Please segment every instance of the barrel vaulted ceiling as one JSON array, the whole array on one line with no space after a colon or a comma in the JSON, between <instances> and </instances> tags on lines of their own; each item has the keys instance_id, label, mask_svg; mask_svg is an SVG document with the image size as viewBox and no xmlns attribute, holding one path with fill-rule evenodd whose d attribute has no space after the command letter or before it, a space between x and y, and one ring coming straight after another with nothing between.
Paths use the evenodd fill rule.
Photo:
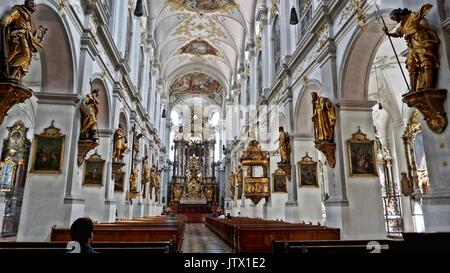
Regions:
<instances>
[{"instance_id":1,"label":"barrel vaulted ceiling","mask_svg":"<svg viewBox=\"0 0 450 273\"><path fill-rule=\"evenodd\" d=\"M160 76L163 81L165 91L178 97L189 94L189 92L172 92L176 90L181 91L183 87L196 86L198 91L205 90L205 95L210 97L215 96L218 103L217 91L223 95L236 81L236 75L245 58L245 42L250 29L253 25L257 0L147 0L149 15L149 26L151 38L155 46L154 57L160 66ZM186 78L194 75L194 80L205 79L199 83L189 83ZM221 83L221 88L217 88L217 82Z\"/></svg>"}]
</instances>

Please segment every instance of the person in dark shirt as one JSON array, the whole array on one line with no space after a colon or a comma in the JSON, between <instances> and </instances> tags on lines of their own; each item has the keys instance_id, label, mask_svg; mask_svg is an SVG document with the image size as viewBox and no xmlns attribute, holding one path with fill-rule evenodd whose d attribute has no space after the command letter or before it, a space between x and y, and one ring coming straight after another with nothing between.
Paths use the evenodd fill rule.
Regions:
<instances>
[{"instance_id":1,"label":"person in dark shirt","mask_svg":"<svg viewBox=\"0 0 450 273\"><path fill-rule=\"evenodd\" d=\"M70 235L72 240L77 242L80 246L80 253L99 253L91 247L91 243L93 239L93 230L94 226L93 221L89 218L79 218L72 223L70 230Z\"/></svg>"}]
</instances>

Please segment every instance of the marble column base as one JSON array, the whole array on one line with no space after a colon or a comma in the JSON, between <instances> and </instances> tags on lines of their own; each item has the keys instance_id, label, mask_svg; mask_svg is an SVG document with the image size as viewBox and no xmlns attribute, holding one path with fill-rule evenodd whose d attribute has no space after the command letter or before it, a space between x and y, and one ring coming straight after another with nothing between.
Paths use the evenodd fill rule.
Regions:
<instances>
[{"instance_id":1,"label":"marble column base","mask_svg":"<svg viewBox=\"0 0 450 273\"><path fill-rule=\"evenodd\" d=\"M151 203L149 201L145 201L147 202L144 202L144 217L152 216L151 215Z\"/></svg>"},{"instance_id":2,"label":"marble column base","mask_svg":"<svg viewBox=\"0 0 450 273\"><path fill-rule=\"evenodd\" d=\"M133 218L143 218L144 214L144 203L143 203L140 201L136 203L133 208Z\"/></svg>"},{"instance_id":3,"label":"marble column base","mask_svg":"<svg viewBox=\"0 0 450 273\"><path fill-rule=\"evenodd\" d=\"M105 207L102 221L111 223L116 221L116 214L117 206L115 201L105 201Z\"/></svg>"},{"instance_id":4,"label":"marble column base","mask_svg":"<svg viewBox=\"0 0 450 273\"><path fill-rule=\"evenodd\" d=\"M297 202L287 202L285 205L285 220L286 222L295 223L299 222L300 219L299 214L299 206Z\"/></svg>"},{"instance_id":5,"label":"marble column base","mask_svg":"<svg viewBox=\"0 0 450 273\"><path fill-rule=\"evenodd\" d=\"M123 219L128 220L132 219L133 217L133 204L132 204L128 201L126 201L124 207L124 212Z\"/></svg>"},{"instance_id":6,"label":"marble column base","mask_svg":"<svg viewBox=\"0 0 450 273\"><path fill-rule=\"evenodd\" d=\"M64 227L69 228L74 221L79 218L84 217L85 203L84 199L82 199L67 197L69 198L64 198Z\"/></svg>"}]
</instances>

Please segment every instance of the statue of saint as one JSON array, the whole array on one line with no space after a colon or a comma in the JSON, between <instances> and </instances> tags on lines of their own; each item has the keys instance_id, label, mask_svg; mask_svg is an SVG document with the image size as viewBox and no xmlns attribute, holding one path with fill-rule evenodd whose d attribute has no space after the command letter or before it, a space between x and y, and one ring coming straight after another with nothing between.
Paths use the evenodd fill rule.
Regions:
<instances>
[{"instance_id":1,"label":"statue of saint","mask_svg":"<svg viewBox=\"0 0 450 273\"><path fill-rule=\"evenodd\" d=\"M240 199L242 198L243 182L243 174L241 165L239 165L236 172L236 176L238 192L238 199Z\"/></svg>"},{"instance_id":2,"label":"statue of saint","mask_svg":"<svg viewBox=\"0 0 450 273\"><path fill-rule=\"evenodd\" d=\"M418 12L414 12L408 9L395 9L390 14L390 18L400 24L395 32L389 33L387 27L383 27L383 30L388 36L397 38L404 37L407 43L408 49L408 53L406 62L406 66L409 72L411 89L412 92L425 88L434 88L436 83L436 77L439 66L439 56L438 52L439 38L436 32L432 30L425 16L430 12L433 6L429 4L425 4Z\"/></svg>"},{"instance_id":3,"label":"statue of saint","mask_svg":"<svg viewBox=\"0 0 450 273\"><path fill-rule=\"evenodd\" d=\"M124 160L123 159L123 153L127 150L128 146L127 143L127 139L123 130L121 124L119 124L119 128L115 131L114 138L113 160L115 162Z\"/></svg>"},{"instance_id":4,"label":"statue of saint","mask_svg":"<svg viewBox=\"0 0 450 273\"><path fill-rule=\"evenodd\" d=\"M142 172L143 182L147 182L150 181L150 174L148 160L148 156L145 156L145 157L143 161L143 169L142 167L143 171Z\"/></svg>"},{"instance_id":5,"label":"statue of saint","mask_svg":"<svg viewBox=\"0 0 450 273\"><path fill-rule=\"evenodd\" d=\"M234 199L235 193L235 176L234 172L231 172L229 179L229 188L230 198L233 199Z\"/></svg>"},{"instance_id":6,"label":"statue of saint","mask_svg":"<svg viewBox=\"0 0 450 273\"><path fill-rule=\"evenodd\" d=\"M286 164L290 164L291 147L290 140L290 136L285 132L283 127L279 127L279 140L278 138L279 146L279 150L281 158L281 163Z\"/></svg>"},{"instance_id":7,"label":"statue of saint","mask_svg":"<svg viewBox=\"0 0 450 273\"><path fill-rule=\"evenodd\" d=\"M130 192L135 192L137 191L138 181L138 172L136 167L134 167L132 172L130 176Z\"/></svg>"},{"instance_id":8,"label":"statue of saint","mask_svg":"<svg viewBox=\"0 0 450 273\"><path fill-rule=\"evenodd\" d=\"M98 141L98 127L97 123L98 107L99 101L97 100L99 93L99 89L94 89L90 94L86 95L85 99L82 102L80 107L81 115L82 122L81 127L80 139L85 140L91 140Z\"/></svg>"},{"instance_id":9,"label":"statue of saint","mask_svg":"<svg viewBox=\"0 0 450 273\"><path fill-rule=\"evenodd\" d=\"M28 72L33 53L37 53L43 39L47 30L47 29L40 25L37 31L32 29L31 15L36 11L35 0L25 0L24 4L14 6L0 21L0 30L1 35L0 40L0 59L1 77L6 78L11 78L20 81Z\"/></svg>"},{"instance_id":10,"label":"statue of saint","mask_svg":"<svg viewBox=\"0 0 450 273\"><path fill-rule=\"evenodd\" d=\"M151 187L155 187L157 182L156 179L157 181L156 174L156 168L154 164L151 168L150 173L150 183Z\"/></svg>"},{"instance_id":11,"label":"statue of saint","mask_svg":"<svg viewBox=\"0 0 450 273\"><path fill-rule=\"evenodd\" d=\"M334 128L336 121L336 117L335 110L333 105L329 99L324 97L319 97L316 92L312 92L313 115L312 120L314 124L315 143L332 143L334 138Z\"/></svg>"}]
</instances>

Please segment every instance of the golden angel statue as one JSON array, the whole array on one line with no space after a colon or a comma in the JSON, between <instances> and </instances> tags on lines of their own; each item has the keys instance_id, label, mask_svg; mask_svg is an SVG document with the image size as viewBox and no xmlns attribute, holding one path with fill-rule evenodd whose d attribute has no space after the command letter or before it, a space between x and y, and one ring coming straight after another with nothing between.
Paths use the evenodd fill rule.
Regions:
<instances>
[{"instance_id":1,"label":"golden angel statue","mask_svg":"<svg viewBox=\"0 0 450 273\"><path fill-rule=\"evenodd\" d=\"M231 172L229 179L229 190L230 198L233 199L234 199L235 195L235 176L234 172Z\"/></svg>"},{"instance_id":2,"label":"golden angel statue","mask_svg":"<svg viewBox=\"0 0 450 273\"><path fill-rule=\"evenodd\" d=\"M281 163L286 164L290 164L291 146L290 141L290 137L287 132L285 132L283 127L279 127L279 140L278 138L279 146L279 150L281 159Z\"/></svg>"},{"instance_id":3,"label":"golden angel statue","mask_svg":"<svg viewBox=\"0 0 450 273\"><path fill-rule=\"evenodd\" d=\"M126 151L128 147L127 140L126 136L121 124L119 124L119 128L115 131L114 136L113 160L115 162L122 161L124 152Z\"/></svg>"},{"instance_id":4,"label":"golden angel statue","mask_svg":"<svg viewBox=\"0 0 450 273\"><path fill-rule=\"evenodd\" d=\"M98 108L99 100L98 102L99 89L94 89L91 93L87 95L82 102L80 108L82 122L81 127L80 139L85 140L91 140L98 141L98 126L97 122Z\"/></svg>"},{"instance_id":5,"label":"golden angel statue","mask_svg":"<svg viewBox=\"0 0 450 273\"><path fill-rule=\"evenodd\" d=\"M157 182L156 172L156 168L155 165L153 165L150 170L150 183L151 187L155 187Z\"/></svg>"},{"instance_id":6,"label":"golden angel statue","mask_svg":"<svg viewBox=\"0 0 450 273\"><path fill-rule=\"evenodd\" d=\"M38 48L42 47L41 43L46 33L47 29L40 25L37 31L32 29L31 15L36 11L35 0L25 0L24 4L14 6L0 21L0 30L1 35L0 40L0 59L1 77L7 79L12 79L20 81L28 72L33 53L38 53Z\"/></svg>"},{"instance_id":7,"label":"golden angel statue","mask_svg":"<svg viewBox=\"0 0 450 273\"><path fill-rule=\"evenodd\" d=\"M314 124L315 143L333 143L334 137L334 128L336 121L336 115L334 107L330 100L327 98L318 96L317 92L312 92L313 115L312 120Z\"/></svg>"},{"instance_id":8,"label":"golden angel statue","mask_svg":"<svg viewBox=\"0 0 450 273\"><path fill-rule=\"evenodd\" d=\"M390 18L400 24L394 33L389 33L387 27L382 27L387 36L398 38L402 37L406 40L408 48L408 53L406 62L406 66L409 72L410 78L410 87L412 92L425 88L434 88L436 83L436 77L439 66L439 56L438 52L439 38L436 32L432 30L425 16L430 12L433 6L429 4L424 4L418 12L414 12L408 9L395 9L390 14Z\"/></svg>"}]
</instances>

